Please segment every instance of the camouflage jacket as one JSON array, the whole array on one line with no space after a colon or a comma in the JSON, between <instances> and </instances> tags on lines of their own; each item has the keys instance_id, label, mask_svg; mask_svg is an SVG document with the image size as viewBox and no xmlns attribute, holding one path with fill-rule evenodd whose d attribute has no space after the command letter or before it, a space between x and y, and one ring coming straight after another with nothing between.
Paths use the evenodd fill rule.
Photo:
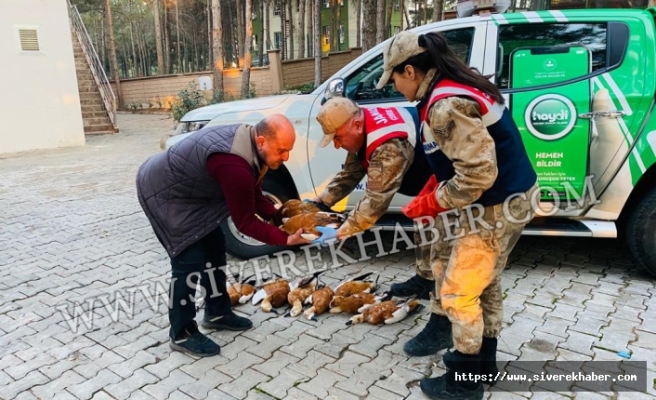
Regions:
<instances>
[{"instance_id":1,"label":"camouflage jacket","mask_svg":"<svg viewBox=\"0 0 656 400\"><path fill-rule=\"evenodd\" d=\"M348 236L371 228L382 215L386 212L393 197L400 188L404 176L414 159L414 148L408 140L398 139L390 139L379 146L371 155L368 168L364 167L361 156L355 153L348 153L343 170L336 175L319 197L326 205L331 206L341 200L352 192L365 175L367 175L367 186L364 196L349 214L347 219L338 230L341 235Z\"/></svg>"}]
</instances>

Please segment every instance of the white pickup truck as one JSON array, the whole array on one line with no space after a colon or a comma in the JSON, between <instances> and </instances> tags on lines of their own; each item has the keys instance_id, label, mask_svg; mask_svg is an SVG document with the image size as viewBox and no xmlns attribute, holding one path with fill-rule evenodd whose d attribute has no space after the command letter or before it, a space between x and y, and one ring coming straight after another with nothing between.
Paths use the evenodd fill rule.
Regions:
<instances>
[{"instance_id":1,"label":"white pickup truck","mask_svg":"<svg viewBox=\"0 0 656 400\"><path fill-rule=\"evenodd\" d=\"M538 175L540 186L551 189L543 191L538 215L524 231L525 235L578 236L626 239L637 263L656 276L656 119L653 114L656 86L656 45L654 37L654 10L622 9L606 10L588 9L494 14L449 20L418 27L415 32L441 31L460 57L484 74L490 74L506 98ZM309 94L274 96L212 105L194 110L185 115L163 147L167 148L204 126L239 123L255 123L272 113L283 113L291 120L297 130L297 141L289 161L280 169L267 174L263 187L273 202L280 203L289 198L313 198L341 168L346 153L331 148L317 148L323 133L315 118L321 105L330 96L346 96L365 106L413 107L390 85L378 91L374 86L382 73L382 42L347 65ZM247 259L279 250L242 235L228 218L224 225L229 254ZM378 226L389 228L399 222L410 231L413 226L399 211L411 198L398 194ZM363 196L365 181L338 207L348 210Z\"/></svg>"}]
</instances>

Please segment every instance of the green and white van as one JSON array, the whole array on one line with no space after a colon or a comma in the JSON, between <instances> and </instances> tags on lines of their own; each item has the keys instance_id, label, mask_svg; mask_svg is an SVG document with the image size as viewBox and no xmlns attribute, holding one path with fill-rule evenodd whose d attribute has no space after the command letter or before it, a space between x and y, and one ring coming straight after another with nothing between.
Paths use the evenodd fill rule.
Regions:
<instances>
[{"instance_id":1,"label":"green and white van","mask_svg":"<svg viewBox=\"0 0 656 400\"><path fill-rule=\"evenodd\" d=\"M444 21L414 28L417 33L436 31L442 32L462 59L492 79L500 88L519 127L543 189L539 214L525 230L525 235L575 236L626 239L637 263L656 275L656 121L653 112L656 88L656 68L655 9L587 9L581 10L526 12L482 15ZM183 117L174 135L166 141L166 148L203 126L237 123L255 123L265 116L275 113L287 114L297 130L297 141L292 155L285 167L267 174L263 187L274 202L282 202L290 198L313 198L341 168L346 153L330 148L317 148L323 133L315 118L321 105L330 96L347 96L363 106L412 106L391 85L380 90L374 87L382 72L382 42L344 67L310 94L275 96L214 105L191 111ZM224 225L230 253L244 259L279 250L241 235L229 219ZM411 199L399 194L395 198L386 216L378 222L383 229L391 229L398 221L411 230L411 222L401 214L400 207ZM338 206L349 209L361 198L366 184L364 180L358 189Z\"/></svg>"}]
</instances>

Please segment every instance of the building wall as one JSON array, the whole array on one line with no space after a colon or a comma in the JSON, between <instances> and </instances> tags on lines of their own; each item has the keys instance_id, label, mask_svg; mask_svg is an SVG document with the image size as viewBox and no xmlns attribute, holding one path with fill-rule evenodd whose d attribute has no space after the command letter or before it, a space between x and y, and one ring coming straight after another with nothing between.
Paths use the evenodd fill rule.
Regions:
<instances>
[{"instance_id":1,"label":"building wall","mask_svg":"<svg viewBox=\"0 0 656 400\"><path fill-rule=\"evenodd\" d=\"M2 68L0 76L0 118L4 123L0 132L0 153L6 153L30 150L84 145L85 141L73 50L66 0L1 0L0 5L0 57ZM20 51L17 26L36 27L38 32L39 51L27 53Z\"/></svg>"},{"instance_id":2,"label":"building wall","mask_svg":"<svg viewBox=\"0 0 656 400\"><path fill-rule=\"evenodd\" d=\"M211 78L211 71L195 73L126 79L121 81L121 87L124 99L124 103L128 109L170 109L171 103L177 100L180 91L189 87L192 82L198 84L200 76ZM308 59L283 61L281 66L283 73L283 88L297 87L305 84L314 82L314 58ZM351 50L338 53L332 53L328 56L322 57L322 81L326 80L344 66L362 54L361 49L351 49ZM271 85L270 71L269 67L251 69L251 80L255 85L256 93L258 97L274 94ZM224 88L227 95L238 97L241 86L241 69L230 69L224 71ZM212 92L208 91L204 94L209 98ZM116 93L115 86L112 82L112 86Z\"/></svg>"}]
</instances>

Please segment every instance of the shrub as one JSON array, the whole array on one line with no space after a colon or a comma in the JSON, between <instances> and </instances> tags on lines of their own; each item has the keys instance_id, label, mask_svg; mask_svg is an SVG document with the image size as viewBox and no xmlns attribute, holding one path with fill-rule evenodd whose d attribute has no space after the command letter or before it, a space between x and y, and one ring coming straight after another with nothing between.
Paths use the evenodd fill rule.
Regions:
<instances>
[{"instance_id":1,"label":"shrub","mask_svg":"<svg viewBox=\"0 0 656 400\"><path fill-rule=\"evenodd\" d=\"M204 101L205 99L202 91L198 89L197 82L193 81L189 84L188 89L184 89L178 93L179 99L177 102L172 105L172 116L177 123L187 112L200 107L204 105Z\"/></svg>"}]
</instances>

